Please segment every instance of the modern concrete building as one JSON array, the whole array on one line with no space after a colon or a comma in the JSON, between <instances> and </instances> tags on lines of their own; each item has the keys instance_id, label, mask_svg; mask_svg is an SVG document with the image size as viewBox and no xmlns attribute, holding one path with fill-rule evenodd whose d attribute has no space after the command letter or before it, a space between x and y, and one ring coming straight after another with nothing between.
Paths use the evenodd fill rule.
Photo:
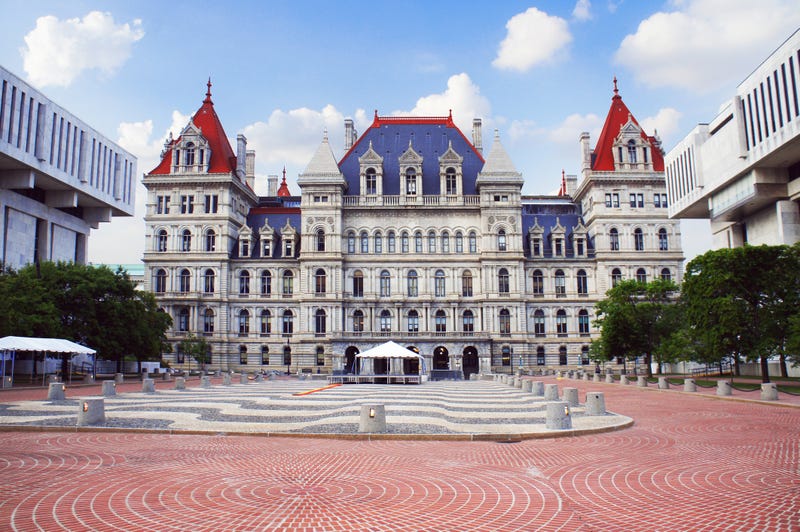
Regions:
<instances>
[{"instance_id":1,"label":"modern concrete building","mask_svg":"<svg viewBox=\"0 0 800 532\"><path fill-rule=\"evenodd\" d=\"M4 265L16 268L42 260L62 260L86 263L87 240L92 229L116 216L132 216L134 211L136 158L17 77L0 66L0 227L0 259Z\"/></svg>"},{"instance_id":2,"label":"modern concrete building","mask_svg":"<svg viewBox=\"0 0 800 532\"><path fill-rule=\"evenodd\" d=\"M558 196L522 196L523 180L495 132L491 147L484 153L480 119L474 120L471 138L464 135L449 117L376 117L360 137L346 119L344 155L335 157L326 136L297 181L301 192L293 196L286 183L269 177L267 197L255 195L254 157L241 134L234 153L212 104L210 85L205 100L177 139L167 139L160 164L143 178L147 191L145 283L175 322L168 336L175 346L190 334L204 337L212 347L211 368L352 372L356 355L390 339L422 355L430 377L458 378L480 371L510 371L517 367L588 365L589 342L598 334L593 325L594 305L621 278L680 280L683 260L678 222L668 219L662 154L657 139L644 133L618 94L616 85L601 137L592 151L587 133L580 140L583 152L581 180L564 175ZM387 364L379 358L370 369L378 373L416 372L415 359ZM163 356L173 367L188 368L192 362L177 349Z\"/></svg>"},{"instance_id":3,"label":"modern concrete building","mask_svg":"<svg viewBox=\"0 0 800 532\"><path fill-rule=\"evenodd\" d=\"M700 124L669 152L665 159L670 206L669 215L674 218L710 218L714 248L728 248L751 244L794 244L800 237L800 29L777 49L740 84L733 96L709 124Z\"/></svg>"}]
</instances>

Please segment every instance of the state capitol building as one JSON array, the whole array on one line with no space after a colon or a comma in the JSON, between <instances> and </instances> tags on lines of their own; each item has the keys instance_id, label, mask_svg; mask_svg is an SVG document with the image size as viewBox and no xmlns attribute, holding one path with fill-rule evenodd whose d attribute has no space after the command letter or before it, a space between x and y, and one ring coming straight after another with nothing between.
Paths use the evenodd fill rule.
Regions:
<instances>
[{"instance_id":1,"label":"state capitol building","mask_svg":"<svg viewBox=\"0 0 800 532\"><path fill-rule=\"evenodd\" d=\"M212 103L210 81L204 102L177 138L167 140L159 165L143 177L147 189L145 287L155 293L160 307L174 318L167 336L174 349L163 357L175 369L198 365L174 347L189 335L204 337L211 346L211 368L237 371L352 372L356 355L390 339L424 356L423 371L435 378L467 378L475 372L508 372L519 367L588 365L590 341L600 334L594 325L594 306L618 280L668 278L680 283L683 258L678 220L669 219L663 155L658 138L644 132L619 95L615 80L611 104L600 136L593 148L588 133L581 134L580 178L563 176L559 195L522 196L524 179L503 147L497 131L487 149L483 147L481 121L475 118L469 137L454 124L452 117L383 117L376 112L372 124L359 137L351 120L345 120L345 154L334 155L326 135L298 180L299 195L270 177L267 197L255 194L255 154L239 134L234 152ZM389 372L384 359L375 359L375 374ZM403 367L402 373L417 372L418 367Z\"/></svg>"}]
</instances>

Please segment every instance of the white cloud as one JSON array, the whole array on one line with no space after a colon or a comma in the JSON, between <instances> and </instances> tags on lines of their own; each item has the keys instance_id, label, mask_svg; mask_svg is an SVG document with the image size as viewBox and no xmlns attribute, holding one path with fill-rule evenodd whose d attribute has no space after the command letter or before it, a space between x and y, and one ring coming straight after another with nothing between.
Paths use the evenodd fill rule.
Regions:
<instances>
[{"instance_id":1,"label":"white cloud","mask_svg":"<svg viewBox=\"0 0 800 532\"><path fill-rule=\"evenodd\" d=\"M680 112L673 108L661 108L655 116L651 117L647 117L639 121L646 134L651 135L658 134L664 144L671 144L672 136L679 132L679 121L681 116Z\"/></svg>"},{"instance_id":2,"label":"white cloud","mask_svg":"<svg viewBox=\"0 0 800 532\"><path fill-rule=\"evenodd\" d=\"M796 0L763 0L759 2L747 0L675 0L673 11L655 13L640 23L635 33L624 37L615 55L616 62L630 68L638 80L651 87L677 87L699 92L710 91L739 80L770 53L779 43L800 25L800 12Z\"/></svg>"},{"instance_id":3,"label":"white cloud","mask_svg":"<svg viewBox=\"0 0 800 532\"><path fill-rule=\"evenodd\" d=\"M578 0L574 8L572 13L573 17L577 20L582 21L590 20L592 17L591 8L591 4L590 0Z\"/></svg>"},{"instance_id":4,"label":"white cloud","mask_svg":"<svg viewBox=\"0 0 800 532\"><path fill-rule=\"evenodd\" d=\"M37 19L35 28L24 37L26 46L20 49L23 59L23 68L27 72L30 82L39 86L55 85L60 86L68 86L85 70L98 69L105 75L110 75L130 57L133 43L143 38L144 32L141 27L141 22L138 18L131 23L115 24L112 14L92 11L82 19L76 18L61 20L51 15L41 17Z\"/></svg>"},{"instance_id":5,"label":"white cloud","mask_svg":"<svg viewBox=\"0 0 800 532\"><path fill-rule=\"evenodd\" d=\"M488 99L480 94L480 88L474 84L468 74L460 73L450 77L447 82L447 87L443 92L427 95L419 98L416 102L414 108L409 111L394 111L391 115L410 116L447 116L452 109L454 123L469 137L472 127L473 118L482 118L486 126L490 121L491 106Z\"/></svg>"},{"instance_id":6,"label":"white cloud","mask_svg":"<svg viewBox=\"0 0 800 532\"><path fill-rule=\"evenodd\" d=\"M492 64L495 68L515 70L524 72L537 65L552 61L561 53L572 40L566 21L560 17L552 16L532 6L526 11L512 17L506 24L507 32L506 38L500 43L498 54Z\"/></svg>"},{"instance_id":7,"label":"white cloud","mask_svg":"<svg viewBox=\"0 0 800 532\"><path fill-rule=\"evenodd\" d=\"M586 115L582 115L575 113L566 117L563 122L551 130L549 134L549 139L553 142L563 144L571 144L577 146L579 142L581 133L588 131L591 137L596 140L599 136L600 129L603 123L603 119L597 115L591 113Z\"/></svg>"}]
</instances>

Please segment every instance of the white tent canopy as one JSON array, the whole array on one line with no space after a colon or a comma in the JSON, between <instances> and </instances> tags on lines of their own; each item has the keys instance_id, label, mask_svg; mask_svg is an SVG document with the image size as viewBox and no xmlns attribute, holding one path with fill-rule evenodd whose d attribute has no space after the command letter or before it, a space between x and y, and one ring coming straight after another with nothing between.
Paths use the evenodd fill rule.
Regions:
<instances>
[{"instance_id":1,"label":"white tent canopy","mask_svg":"<svg viewBox=\"0 0 800 532\"><path fill-rule=\"evenodd\" d=\"M401 346L393 341L389 341L364 352L356 355L357 358L408 358L423 359L421 355Z\"/></svg>"},{"instance_id":2,"label":"white tent canopy","mask_svg":"<svg viewBox=\"0 0 800 532\"><path fill-rule=\"evenodd\" d=\"M54 353L75 354L96 354L95 350L70 341L65 339L7 336L0 339L0 351L38 351Z\"/></svg>"}]
</instances>

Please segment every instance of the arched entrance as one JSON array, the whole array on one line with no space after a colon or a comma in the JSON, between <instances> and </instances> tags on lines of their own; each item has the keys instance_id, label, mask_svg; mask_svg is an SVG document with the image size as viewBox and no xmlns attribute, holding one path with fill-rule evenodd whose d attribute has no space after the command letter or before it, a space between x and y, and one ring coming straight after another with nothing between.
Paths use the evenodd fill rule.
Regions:
<instances>
[{"instance_id":1,"label":"arched entrance","mask_svg":"<svg viewBox=\"0 0 800 532\"><path fill-rule=\"evenodd\" d=\"M355 365L356 355L360 352L358 348L354 346L349 346L345 351L345 365L344 372L347 374L355 374Z\"/></svg>"},{"instance_id":2,"label":"arched entrance","mask_svg":"<svg viewBox=\"0 0 800 532\"><path fill-rule=\"evenodd\" d=\"M434 349L433 356L433 370L446 370L450 369L449 364L449 353L447 349L443 346L439 346Z\"/></svg>"},{"instance_id":3,"label":"arched entrance","mask_svg":"<svg viewBox=\"0 0 800 532\"><path fill-rule=\"evenodd\" d=\"M479 373L479 362L477 349L473 346L469 346L463 349L462 368L465 380L469 379L471 374Z\"/></svg>"},{"instance_id":4,"label":"arched entrance","mask_svg":"<svg viewBox=\"0 0 800 532\"><path fill-rule=\"evenodd\" d=\"M410 375L415 375L419 374L420 370L419 363L419 359L403 359L403 374ZM419 349L415 346L407 346L407 349L415 353L419 354Z\"/></svg>"}]
</instances>

